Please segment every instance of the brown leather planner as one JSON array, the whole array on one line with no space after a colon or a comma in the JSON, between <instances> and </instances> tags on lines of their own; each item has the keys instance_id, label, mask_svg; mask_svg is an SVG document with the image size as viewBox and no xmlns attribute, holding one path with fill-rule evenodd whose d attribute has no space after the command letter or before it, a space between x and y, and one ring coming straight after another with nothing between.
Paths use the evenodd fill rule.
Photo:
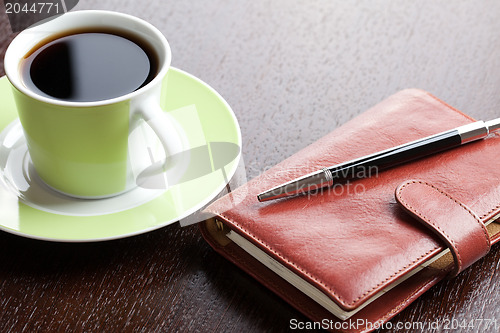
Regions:
<instances>
[{"instance_id":1,"label":"brown leather planner","mask_svg":"<svg viewBox=\"0 0 500 333\"><path fill-rule=\"evenodd\" d=\"M370 177L339 184L325 191L297 197L260 202L256 198L258 193L313 171L470 123L476 121L424 91L409 89L395 94L211 205L208 210L217 216L200 224L203 236L215 250L257 279L315 322L330 323L325 327L333 331L352 332L368 332L389 320L444 277L452 278L488 252L493 244L500 239L500 225L495 220L500 211L500 134L493 134L482 140L377 173L370 172Z\"/></svg>"}]
</instances>

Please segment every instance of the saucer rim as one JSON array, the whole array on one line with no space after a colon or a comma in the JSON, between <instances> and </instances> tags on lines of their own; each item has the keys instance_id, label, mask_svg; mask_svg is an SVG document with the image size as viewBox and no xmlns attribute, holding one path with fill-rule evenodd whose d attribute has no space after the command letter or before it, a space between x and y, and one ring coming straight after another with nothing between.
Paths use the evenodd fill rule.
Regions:
<instances>
[{"instance_id":1,"label":"saucer rim","mask_svg":"<svg viewBox=\"0 0 500 333\"><path fill-rule=\"evenodd\" d=\"M190 209L184 212L172 220L163 221L153 226L144 228L133 232L116 235L92 238L57 238L25 233L5 226L0 224L0 230L20 237L37 240L59 243L89 243L115 240L127 238L148 233L173 224L195 213L205 206L219 194L228 185L223 181L218 188L214 189L206 198ZM202 80L192 74L171 65L169 69L184 75L209 89L210 92L222 102L232 119L236 131L238 144L241 148L242 144L242 135L238 120L232 108L222 96L211 86ZM240 163L242 155L242 148L237 156L234 160L232 169L227 174L229 182L234 176ZM6 76L1 76L0 79L7 79ZM21 202L20 204L29 206ZM107 213L100 216L108 215ZM149 202L156 199L151 199Z\"/></svg>"}]
</instances>

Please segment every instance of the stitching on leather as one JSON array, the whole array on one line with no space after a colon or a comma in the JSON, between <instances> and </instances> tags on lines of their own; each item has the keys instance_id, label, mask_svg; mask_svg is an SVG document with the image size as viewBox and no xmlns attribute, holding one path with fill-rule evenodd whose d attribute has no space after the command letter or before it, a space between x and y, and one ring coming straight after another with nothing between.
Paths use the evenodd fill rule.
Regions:
<instances>
[{"instance_id":1,"label":"stitching on leather","mask_svg":"<svg viewBox=\"0 0 500 333\"><path fill-rule=\"evenodd\" d=\"M330 292L345 306L350 306L355 303L392 278L435 250L439 248L439 245L423 254L402 268L395 272L379 283L349 303L343 299L340 295L322 281L313 276L312 274L300 267L298 265L284 257L270 246L270 245L260 239L241 225L222 213L218 214L228 221L237 226L248 235L261 244L274 254L286 262L291 265ZM433 188L458 204L465 210L481 225L480 220L466 207L461 203L433 185L422 181L413 181L407 183L400 188L397 195L400 195L402 189L411 183L419 183L427 185ZM485 230L482 228L485 235L488 248L490 247L489 239ZM460 267L462 267L461 259L455 245L454 247L460 262ZM493 211L498 208L500 208L500 205L498 205ZM447 237L454 243L449 236ZM490 212L486 214L492 213ZM440 230L444 233L440 228Z\"/></svg>"},{"instance_id":2,"label":"stitching on leather","mask_svg":"<svg viewBox=\"0 0 500 333\"><path fill-rule=\"evenodd\" d=\"M429 285L433 285L440 281L441 279L437 277L433 276L432 278L415 290L407 297L403 300L397 305L392 308L388 313L379 319L379 321L384 322L388 320L391 316L398 313L401 309L401 307L405 305L407 301L413 297L428 286Z\"/></svg>"},{"instance_id":3,"label":"stitching on leather","mask_svg":"<svg viewBox=\"0 0 500 333\"><path fill-rule=\"evenodd\" d=\"M239 255L239 253L231 249L227 249L226 252L233 257L236 262L241 263L243 267L240 266L244 271L246 267L250 271L256 276L258 276L254 273L260 269L251 261L246 260L244 256ZM258 281L263 281L269 285L268 289L274 289L283 295L283 298L287 298L287 294L286 290L282 288L280 284L276 283L273 279L265 278L261 275L258 275L261 279L254 277ZM295 304L301 309L296 309L302 312L306 312L309 317L314 317L319 318L324 316L304 305L308 305L303 302L299 301L295 299L291 299L288 301Z\"/></svg>"},{"instance_id":4,"label":"stitching on leather","mask_svg":"<svg viewBox=\"0 0 500 333\"><path fill-rule=\"evenodd\" d=\"M372 291L380 286L404 270L418 261L422 258L426 256L430 253L436 250L438 247L433 248L435 249L430 250L424 254L423 254L410 263L405 266L381 282L357 298L351 303L348 304L353 304L368 294Z\"/></svg>"},{"instance_id":5,"label":"stitching on leather","mask_svg":"<svg viewBox=\"0 0 500 333\"><path fill-rule=\"evenodd\" d=\"M465 114L461 111L451 106L428 92L424 92L430 97L437 101L441 104L454 111L459 115L469 120L476 121L475 119ZM480 216L480 219L483 219L487 216L496 211L500 209L500 204L498 204L498 205L486 213ZM496 135L494 136L500 136L500 134L496 132L492 134Z\"/></svg>"},{"instance_id":6,"label":"stitching on leather","mask_svg":"<svg viewBox=\"0 0 500 333\"><path fill-rule=\"evenodd\" d=\"M206 226L202 226L201 229L203 235L210 239L209 244L213 245L220 250L222 250L234 259L234 261L240 264L236 264L236 266L245 271L250 275L249 271L256 275L258 274L253 273L260 269L251 261L246 260L246 257L240 255L238 252L220 245L206 230ZM281 294L286 295L286 291L278 284L271 279L264 278L260 274L260 280L264 281L270 285L270 287L265 286L269 289L273 288L280 292ZM305 311L309 316L320 317L321 315L317 312L306 307L304 303L296 300L290 300L290 302L294 302L302 309L298 311ZM255 279L259 281L259 278L255 278Z\"/></svg>"},{"instance_id":7,"label":"stitching on leather","mask_svg":"<svg viewBox=\"0 0 500 333\"><path fill-rule=\"evenodd\" d=\"M238 226L250 236L256 240L267 248L273 253L289 264L290 264L319 284L336 296L339 301L344 305L348 306L353 304L376 288L404 270L408 267L412 265L423 257L439 248L436 247L424 254L419 257L407 265L391 275L381 282L357 298L352 302L348 303L339 295L333 290L324 283L313 276L310 273L299 267L296 264L285 258L280 254L274 250L266 243L262 241L254 235L244 228L238 223L221 213L218 214L233 224ZM424 183L431 187L432 187L446 196L453 200L466 210L470 214L480 223L471 211L465 208L462 204L451 197L446 193L431 184ZM491 213L496 210L500 208L500 204L488 212L479 218L483 218ZM402 188L410 184L408 183L401 187L399 193L400 193ZM420 184L425 182L419 181ZM487 246L490 246L489 241ZM416 181L411 182L415 183Z\"/></svg>"},{"instance_id":8,"label":"stitching on leather","mask_svg":"<svg viewBox=\"0 0 500 333\"><path fill-rule=\"evenodd\" d=\"M421 285L395 306L387 313L379 319L378 318L377 322L386 322L391 316L400 312L402 306L404 306L408 301L422 290L426 288L428 285L437 283L440 279L433 275L428 281ZM224 251L233 257L236 261L240 263L249 269L255 271L259 269L251 262L250 262L236 252L228 248L224 250ZM311 317L318 317L323 316L312 309L305 307L305 303L294 300L294 302L300 307L300 311L306 313ZM284 294L287 292L278 284L272 280L261 278L274 288ZM208 233L205 233L205 228L202 228L202 232L212 240L211 244L215 244L219 248L224 248L217 243ZM358 332L362 332L365 330L363 328Z\"/></svg>"},{"instance_id":9,"label":"stitching on leather","mask_svg":"<svg viewBox=\"0 0 500 333\"><path fill-rule=\"evenodd\" d=\"M423 182L419 181L411 181L401 186L397 194L400 201L402 203L411 211L423 220L438 229L448 240L453 248L459 262L457 271L460 271L462 267L462 259L455 242L447 233L434 223L422 213L406 202L401 195L402 190L406 187L411 184L417 183L424 184ZM431 186L433 185L428 185Z\"/></svg>"},{"instance_id":10,"label":"stitching on leather","mask_svg":"<svg viewBox=\"0 0 500 333\"><path fill-rule=\"evenodd\" d=\"M343 298L330 287L307 271L300 267L298 265L286 258L275 250L268 244L257 237L252 233L238 223L223 214L218 214L228 221L237 226L248 235L258 242L264 246L270 251L281 259L291 265L304 274L323 287L335 296L342 304L346 306L350 306L354 304L359 300L395 276L421 259L437 249L439 247L436 247L422 255L417 258L382 281L348 304Z\"/></svg>"},{"instance_id":11,"label":"stitching on leather","mask_svg":"<svg viewBox=\"0 0 500 333\"><path fill-rule=\"evenodd\" d=\"M500 204L498 205L486 213L479 217L482 219L484 219L484 218L500 208Z\"/></svg>"},{"instance_id":12,"label":"stitching on leather","mask_svg":"<svg viewBox=\"0 0 500 333\"><path fill-rule=\"evenodd\" d=\"M418 181L414 180L416 181L411 181L400 187L397 195L399 196L402 201L401 194L402 190L407 186L411 184L420 183L418 184L426 185L434 189L448 198L457 204L465 210L476 222L480 227L483 233L487 248L489 249L491 244L490 243L488 234L483 224L477 215L472 212L469 208L445 192L433 185L424 181ZM440 230L444 235L448 237L453 244L458 257L459 253L454 241L438 226L431 222L426 220L426 221L430 223ZM462 262L459 256L460 265L460 269L462 266ZM423 216L424 215L420 213Z\"/></svg>"},{"instance_id":13,"label":"stitching on leather","mask_svg":"<svg viewBox=\"0 0 500 333\"><path fill-rule=\"evenodd\" d=\"M459 115L460 115L465 118L472 121L476 121L475 119L465 114L461 111L455 108L443 101L438 98L430 93L426 91L425 92L426 94L431 97L438 102L444 106L454 111Z\"/></svg>"}]
</instances>

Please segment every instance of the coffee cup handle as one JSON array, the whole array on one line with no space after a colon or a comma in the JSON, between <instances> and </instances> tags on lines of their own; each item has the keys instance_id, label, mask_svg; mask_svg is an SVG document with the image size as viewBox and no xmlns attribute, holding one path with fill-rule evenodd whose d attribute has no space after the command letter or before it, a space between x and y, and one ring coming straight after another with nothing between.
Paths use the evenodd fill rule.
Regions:
<instances>
[{"instance_id":1,"label":"coffee cup handle","mask_svg":"<svg viewBox=\"0 0 500 333\"><path fill-rule=\"evenodd\" d=\"M180 178L186 170L190 160L190 155L186 148L189 142L185 133L180 125L169 113L164 111L156 100L151 97L142 101L137 108L138 115L143 118L155 133L162 145L166 156L165 160L154 163L143 172L141 176L153 176L167 172L169 177Z\"/></svg>"}]
</instances>

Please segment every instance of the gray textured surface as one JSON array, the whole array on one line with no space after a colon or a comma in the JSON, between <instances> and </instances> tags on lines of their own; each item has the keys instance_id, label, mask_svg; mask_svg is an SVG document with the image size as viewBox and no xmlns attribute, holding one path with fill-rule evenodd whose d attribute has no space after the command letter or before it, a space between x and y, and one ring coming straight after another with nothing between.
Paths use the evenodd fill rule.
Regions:
<instances>
[{"instance_id":1,"label":"gray textured surface","mask_svg":"<svg viewBox=\"0 0 500 333\"><path fill-rule=\"evenodd\" d=\"M77 9L112 9L136 15L153 23L167 36L173 51L173 65L200 77L219 91L233 107L242 125L245 159L250 178L265 168L275 164L396 91L413 87L425 89L454 106L476 117L489 118L500 114L500 33L499 11L498 1L482 1L480 7L475 1L374 1L338 2L324 0L226 1L222 0L194 1L144 1L142 6L136 1L97 1L81 0Z\"/></svg>"},{"instance_id":2,"label":"gray textured surface","mask_svg":"<svg viewBox=\"0 0 500 333\"><path fill-rule=\"evenodd\" d=\"M248 177L252 178L398 90L411 87L422 88L472 116L483 119L500 116L500 1L424 1L232 0L139 1L135 0L81 0L76 9L108 9L129 13L150 21L167 36L173 50L173 65L195 75L213 86L230 104L239 118L243 136L243 151ZM286 331L292 318L307 320L248 276L214 253L201 238L195 227L182 228L171 226L145 235L108 243L86 244L51 244L24 239L0 232L0 331L240 331ZM443 320L500 320L500 280L498 272L500 253L496 248L490 254L455 279L441 283L396 317L394 321L431 323L440 320L438 329L423 332L444 332ZM2 58L11 35L4 12L0 12L0 54ZM473 329L457 330L467 332L490 331L476 321ZM392 328L391 332L407 332Z\"/></svg>"}]
</instances>

